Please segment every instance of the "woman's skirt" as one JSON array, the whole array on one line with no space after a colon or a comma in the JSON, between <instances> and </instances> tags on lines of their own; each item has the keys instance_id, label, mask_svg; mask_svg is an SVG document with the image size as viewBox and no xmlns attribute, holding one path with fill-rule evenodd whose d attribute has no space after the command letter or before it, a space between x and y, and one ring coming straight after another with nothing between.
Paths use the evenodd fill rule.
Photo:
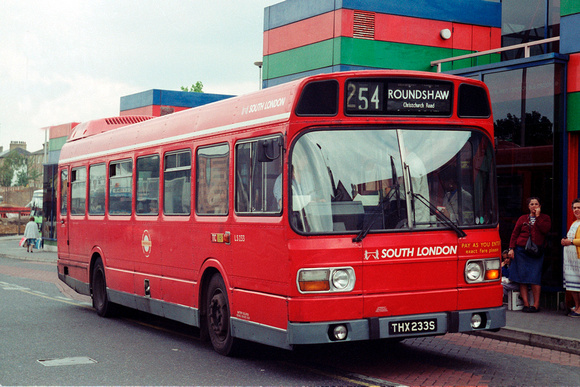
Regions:
<instances>
[{"instance_id":1,"label":"woman's skirt","mask_svg":"<svg viewBox=\"0 0 580 387\"><path fill-rule=\"evenodd\" d=\"M564 263L563 267L564 281L564 287L569 291L573 291L580 292L580 261L577 254L576 246L573 245L564 247Z\"/></svg>"},{"instance_id":2,"label":"woman's skirt","mask_svg":"<svg viewBox=\"0 0 580 387\"><path fill-rule=\"evenodd\" d=\"M525 251L524 247L516 246L514 253L514 259L510 264L509 271L510 269L510 281L522 284L530 284L541 285L541 277L544 255L537 257L530 256Z\"/></svg>"}]
</instances>

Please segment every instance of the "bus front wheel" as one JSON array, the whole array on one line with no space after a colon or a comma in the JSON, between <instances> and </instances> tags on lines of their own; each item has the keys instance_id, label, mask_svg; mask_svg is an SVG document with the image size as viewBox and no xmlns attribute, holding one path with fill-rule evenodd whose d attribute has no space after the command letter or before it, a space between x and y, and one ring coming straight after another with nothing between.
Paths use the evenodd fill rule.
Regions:
<instances>
[{"instance_id":1,"label":"bus front wheel","mask_svg":"<svg viewBox=\"0 0 580 387\"><path fill-rule=\"evenodd\" d=\"M233 355L237 347L237 341L232 335L230 324L230 311L226 287L222 277L218 274L214 274L209 283L207 291L206 314L206 318L208 333L214 350L220 354L227 356Z\"/></svg>"},{"instance_id":2,"label":"bus front wheel","mask_svg":"<svg viewBox=\"0 0 580 387\"><path fill-rule=\"evenodd\" d=\"M100 257L95 262L92 275L92 303L98 315L102 317L110 317L113 313L114 305L109 301L107 293L106 280L104 266Z\"/></svg>"}]
</instances>

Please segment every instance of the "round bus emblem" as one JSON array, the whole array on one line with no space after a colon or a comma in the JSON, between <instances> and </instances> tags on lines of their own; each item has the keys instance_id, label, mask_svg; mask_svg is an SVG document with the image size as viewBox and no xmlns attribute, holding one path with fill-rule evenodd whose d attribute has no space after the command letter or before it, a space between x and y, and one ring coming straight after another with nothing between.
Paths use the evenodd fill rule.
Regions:
<instances>
[{"instance_id":1,"label":"round bus emblem","mask_svg":"<svg viewBox=\"0 0 580 387\"><path fill-rule=\"evenodd\" d=\"M152 247L152 242L151 237L148 231L146 229L143 233L141 242L143 253L147 258L150 254Z\"/></svg>"}]
</instances>

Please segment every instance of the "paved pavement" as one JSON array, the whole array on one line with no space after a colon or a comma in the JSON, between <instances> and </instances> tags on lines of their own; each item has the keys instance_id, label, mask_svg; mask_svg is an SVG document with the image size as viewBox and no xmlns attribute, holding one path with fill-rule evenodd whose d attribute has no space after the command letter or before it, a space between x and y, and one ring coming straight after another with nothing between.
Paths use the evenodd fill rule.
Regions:
<instances>
[{"instance_id":1,"label":"paved pavement","mask_svg":"<svg viewBox=\"0 0 580 387\"><path fill-rule=\"evenodd\" d=\"M531 314L508 310L506 327L502 328L499 332L481 332L477 335L513 342L572 353L580 355L580 318L571 318L566 316L563 310L557 311L555 304L552 309L544 308L538 313ZM56 263L58 253L34 249L34 253L27 253L26 249L18 246L21 236L1 236L0 241L0 257L45 262ZM73 298L77 298L72 295L73 291L63 284L59 289Z\"/></svg>"}]
</instances>

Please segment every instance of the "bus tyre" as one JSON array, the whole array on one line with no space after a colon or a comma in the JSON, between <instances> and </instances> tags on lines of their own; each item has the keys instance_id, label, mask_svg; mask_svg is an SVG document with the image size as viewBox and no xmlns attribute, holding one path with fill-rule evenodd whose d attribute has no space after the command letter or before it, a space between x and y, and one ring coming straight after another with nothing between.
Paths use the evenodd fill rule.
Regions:
<instances>
[{"instance_id":1,"label":"bus tyre","mask_svg":"<svg viewBox=\"0 0 580 387\"><path fill-rule=\"evenodd\" d=\"M222 277L218 274L214 274L208 285L206 303L207 307L206 319L209 338L215 351L222 355L229 356L234 354L237 346L237 341L232 335L230 324L230 312L226 287Z\"/></svg>"},{"instance_id":2,"label":"bus tyre","mask_svg":"<svg viewBox=\"0 0 580 387\"><path fill-rule=\"evenodd\" d=\"M104 266L101 259L98 258L94 266L92 277L92 298L93 306L100 317L110 317L113 313L113 304L108 300Z\"/></svg>"}]
</instances>

